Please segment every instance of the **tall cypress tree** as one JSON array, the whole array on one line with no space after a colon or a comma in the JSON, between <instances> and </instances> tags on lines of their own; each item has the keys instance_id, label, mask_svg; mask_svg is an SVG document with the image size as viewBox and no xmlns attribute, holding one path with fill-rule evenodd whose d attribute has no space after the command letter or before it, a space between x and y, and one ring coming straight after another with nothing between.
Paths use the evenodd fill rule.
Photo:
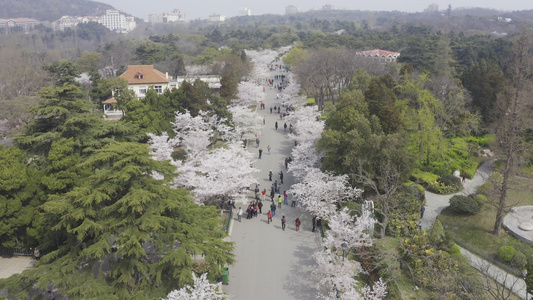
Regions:
<instances>
[{"instance_id":1,"label":"tall cypress tree","mask_svg":"<svg viewBox=\"0 0 533 300\"><path fill-rule=\"evenodd\" d=\"M135 143L117 142L105 146L78 166L95 170L93 174L84 179L82 184L63 195L51 196L51 200L43 206L45 213L56 222L52 229L56 233L56 239L48 244L48 253L36 264L36 268L11 278L0 285L9 288L11 295L26 298L31 288L47 289L50 284L69 297L83 299L105 297L109 299L150 299L163 296L171 290L192 283L193 257L203 255L211 277L220 275L220 266L233 263L232 244L221 240L226 234L219 230L218 214L214 207L198 206L188 197L186 190L172 189L165 184L172 178L173 167L166 162L159 162L151 159L147 145ZM156 180L152 175L157 173L164 176L166 180Z\"/></svg>"}]
</instances>

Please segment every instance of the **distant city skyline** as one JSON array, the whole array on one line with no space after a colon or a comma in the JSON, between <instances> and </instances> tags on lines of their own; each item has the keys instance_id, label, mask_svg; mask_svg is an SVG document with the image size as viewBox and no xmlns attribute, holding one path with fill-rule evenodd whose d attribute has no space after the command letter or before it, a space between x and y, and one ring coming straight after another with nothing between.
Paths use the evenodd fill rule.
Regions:
<instances>
[{"instance_id":1,"label":"distant city skyline","mask_svg":"<svg viewBox=\"0 0 533 300\"><path fill-rule=\"evenodd\" d=\"M179 9L184 14L186 19L191 20L201 18L207 18L212 14L219 14L228 17L239 16L239 10L246 7L251 10L252 15L274 14L281 15L285 14L285 8L289 5L294 5L301 11L307 11L313 9L319 9L328 4L337 9L381 11L388 11L421 12L433 3L438 5L439 10L446 10L450 4L453 8L465 8L472 7L489 8L506 11L523 10L533 9L533 2L522 0L497 1L493 0L482 1L478 0L439 0L435 1L427 0L395 1L390 0L357 2L346 0L280 0L260 1L238 0L202 0L181 2L168 0L136 1L125 0L98 0L100 2L109 4L124 12L146 20L149 14L160 14L170 12L174 9Z\"/></svg>"}]
</instances>

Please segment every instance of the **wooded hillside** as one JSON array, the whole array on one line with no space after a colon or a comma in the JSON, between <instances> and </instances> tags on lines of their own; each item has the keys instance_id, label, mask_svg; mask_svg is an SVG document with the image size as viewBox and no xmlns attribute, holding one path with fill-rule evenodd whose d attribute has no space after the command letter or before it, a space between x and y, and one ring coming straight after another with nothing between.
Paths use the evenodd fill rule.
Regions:
<instances>
[{"instance_id":1,"label":"wooded hillside","mask_svg":"<svg viewBox=\"0 0 533 300\"><path fill-rule=\"evenodd\" d=\"M0 0L0 18L31 18L43 21L54 21L65 15L75 16L98 15L104 15L106 9L110 9L114 8L110 5L98 2L85 0Z\"/></svg>"}]
</instances>

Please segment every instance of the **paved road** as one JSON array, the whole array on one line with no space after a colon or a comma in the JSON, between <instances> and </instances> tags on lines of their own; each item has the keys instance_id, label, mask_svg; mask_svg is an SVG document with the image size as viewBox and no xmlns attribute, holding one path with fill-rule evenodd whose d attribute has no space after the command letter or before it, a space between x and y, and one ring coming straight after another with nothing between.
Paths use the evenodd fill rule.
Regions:
<instances>
[{"instance_id":1,"label":"paved road","mask_svg":"<svg viewBox=\"0 0 533 300\"><path fill-rule=\"evenodd\" d=\"M256 111L262 117L266 117L266 122L260 136L260 146L263 150L263 156L254 163L255 167L262 171L257 175L260 183L260 190L267 188L267 195L263 212L258 218L247 220L243 215L242 222L233 221L230 230L230 240L235 242L235 254L238 261L230 268L229 285L223 286L223 290L232 296L236 300L242 300L253 299L257 300L268 299L284 300L299 299L315 299L318 292L315 284L311 279L311 271L315 264L311 255L321 247L320 234L311 232L312 225L311 218L301 207L290 208L291 198L289 194L289 205L283 204L282 208L277 210L272 223L268 224L266 214L271 203L269 198L271 182L268 181L268 171L272 170L274 174L273 180L279 179L278 172L283 170L284 176L284 183L281 189L281 194L293 184L293 178L286 171L284 164L284 158L290 155L294 142L288 139L287 134L283 129L284 120L280 120L279 114L270 114L269 105L276 106L280 104L276 98L276 91L267 87L265 101L266 109ZM284 232L281 228L281 218L282 214L288 219L288 226ZM258 156L258 150L253 141L247 149ZM302 222L299 232L295 230L294 220L299 217ZM269 143L272 148L270 156L267 150ZM277 120L279 127L275 131L274 124ZM241 206L245 211L245 205ZM251 194L250 200L254 199Z\"/></svg>"}]
</instances>

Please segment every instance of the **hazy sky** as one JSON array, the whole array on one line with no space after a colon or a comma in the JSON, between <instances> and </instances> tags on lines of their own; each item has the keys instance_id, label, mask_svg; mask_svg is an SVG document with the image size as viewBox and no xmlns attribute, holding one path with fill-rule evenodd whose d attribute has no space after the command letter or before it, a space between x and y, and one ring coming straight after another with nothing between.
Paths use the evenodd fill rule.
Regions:
<instances>
[{"instance_id":1,"label":"hazy sky","mask_svg":"<svg viewBox=\"0 0 533 300\"><path fill-rule=\"evenodd\" d=\"M339 0L225 0L191 0L187 1L165 0L151 0L147 1L129 0L98 0L97 1L109 4L120 10L146 20L149 14L169 12L176 8L186 15L187 19L207 18L211 14L216 13L230 17L237 16L240 8L246 7L251 10L252 15L271 14L284 14L286 5L296 5L300 10L305 11L315 8L320 8L325 4L331 4L336 9L385 11L395 10L410 12L423 11L429 4L434 3L439 4L439 10L444 10L451 4L452 8L467 7L476 7L491 8L508 11L533 9L533 0L508 0L504 1L498 0L415 0L401 1L395 0L367 1Z\"/></svg>"}]
</instances>

